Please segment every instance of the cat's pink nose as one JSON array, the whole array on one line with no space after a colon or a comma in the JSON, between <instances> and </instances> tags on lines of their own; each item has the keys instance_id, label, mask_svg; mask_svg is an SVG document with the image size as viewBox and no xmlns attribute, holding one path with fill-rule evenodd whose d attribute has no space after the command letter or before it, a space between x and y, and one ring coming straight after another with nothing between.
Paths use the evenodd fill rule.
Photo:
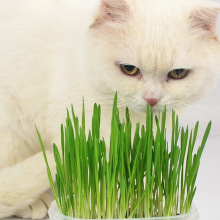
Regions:
<instances>
[{"instance_id":1,"label":"cat's pink nose","mask_svg":"<svg viewBox=\"0 0 220 220\"><path fill-rule=\"evenodd\" d=\"M159 100L158 99L150 98L148 99L146 99L146 100L151 107L155 106Z\"/></svg>"}]
</instances>

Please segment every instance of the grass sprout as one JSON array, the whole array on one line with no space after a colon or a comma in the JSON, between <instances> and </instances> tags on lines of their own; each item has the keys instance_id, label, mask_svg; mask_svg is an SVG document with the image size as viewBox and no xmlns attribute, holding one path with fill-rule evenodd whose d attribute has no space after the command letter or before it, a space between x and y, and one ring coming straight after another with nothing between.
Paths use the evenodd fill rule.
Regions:
<instances>
[{"instance_id":1,"label":"grass sprout","mask_svg":"<svg viewBox=\"0 0 220 220\"><path fill-rule=\"evenodd\" d=\"M166 107L160 118L152 114L149 106L147 106L146 117L146 125L141 127L140 123L132 125L129 114L129 110L127 107L125 120L121 121L119 117L119 111L117 105L117 92L113 104L111 127L110 147L109 158L107 158L106 143L104 139L100 137L101 109L100 105L94 104L91 130L86 135L85 122L85 108L83 103L82 116L81 122L75 114L72 106L71 111L67 110L66 126L61 125L61 146L59 149L56 144L53 145L54 157L56 162L57 172L56 176L57 192L55 188L47 161L43 142L38 131L38 134L45 159L51 187L59 209L62 214L75 218L94 219L133 218L172 216L189 212L196 189L195 185L202 153L211 128L211 122L209 122L203 137L200 147L195 151L195 146L199 125L198 121L193 129L180 127L178 117L173 110L172 115L172 130L171 141L168 142L166 132ZM132 126L136 126L134 134L132 137ZM156 133L153 132L153 126L155 126Z\"/></svg>"}]
</instances>

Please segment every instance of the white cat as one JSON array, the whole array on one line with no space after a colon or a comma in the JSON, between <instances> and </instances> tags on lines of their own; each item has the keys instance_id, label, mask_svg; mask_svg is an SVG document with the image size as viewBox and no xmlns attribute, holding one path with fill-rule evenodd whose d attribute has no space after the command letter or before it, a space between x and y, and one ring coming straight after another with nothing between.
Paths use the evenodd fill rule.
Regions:
<instances>
[{"instance_id":1,"label":"white cat","mask_svg":"<svg viewBox=\"0 0 220 220\"><path fill-rule=\"evenodd\" d=\"M73 102L76 113L80 115L82 96L85 98L87 119L91 116L93 102L102 103L102 134L107 137L109 130L109 120L114 92L118 91L118 101L121 112L126 106L130 106L132 121L143 121L147 101L152 107L152 111L161 111L166 104L169 109L180 109L194 102L204 95L212 86L220 72L220 44L215 33L215 27L220 5L216 3L190 0L61 0L0 0L0 7L0 180L0 218L14 215L26 218L39 219L45 217L52 198L45 193L49 186L45 165L35 128L37 126L47 147L47 155L53 175L55 175L55 166L51 149L53 142L60 143L60 124L64 121L66 114L66 108ZM87 120L87 128L91 122Z\"/></svg>"}]
</instances>

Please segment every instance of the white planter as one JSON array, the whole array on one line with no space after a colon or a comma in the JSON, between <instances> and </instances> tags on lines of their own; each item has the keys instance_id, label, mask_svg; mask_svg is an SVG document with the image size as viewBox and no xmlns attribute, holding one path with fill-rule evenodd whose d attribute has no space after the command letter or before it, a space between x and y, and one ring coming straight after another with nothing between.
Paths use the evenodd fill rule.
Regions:
<instances>
[{"instance_id":1,"label":"white planter","mask_svg":"<svg viewBox=\"0 0 220 220\"><path fill-rule=\"evenodd\" d=\"M198 220L199 218L199 214L197 211L196 207L193 204L192 207L189 213L176 216L166 217L161 217L143 218L139 218L133 220ZM51 207L48 212L49 216L51 220L78 220L78 218L74 218L62 215L59 211L57 206L56 201L53 201L51 205ZM129 220L127 219L122 219L125 220ZM102 220L104 220L103 218Z\"/></svg>"}]
</instances>

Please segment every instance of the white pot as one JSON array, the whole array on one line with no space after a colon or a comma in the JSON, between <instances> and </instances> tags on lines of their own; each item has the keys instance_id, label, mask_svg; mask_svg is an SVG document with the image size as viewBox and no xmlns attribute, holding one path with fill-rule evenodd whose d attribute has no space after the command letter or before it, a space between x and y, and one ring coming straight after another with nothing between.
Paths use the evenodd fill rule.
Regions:
<instances>
[{"instance_id":1,"label":"white pot","mask_svg":"<svg viewBox=\"0 0 220 220\"><path fill-rule=\"evenodd\" d=\"M139 218L133 220L198 220L199 218L199 213L198 213L196 208L195 205L192 205L190 212L186 214L182 214L177 216L165 217L161 217L143 218ZM56 202L57 201L53 201L49 210L48 213L51 220L77 220L80 218L74 218L63 215L62 215L58 209ZM122 219L125 220L129 220L127 219ZM103 218L102 220L104 220Z\"/></svg>"}]
</instances>

